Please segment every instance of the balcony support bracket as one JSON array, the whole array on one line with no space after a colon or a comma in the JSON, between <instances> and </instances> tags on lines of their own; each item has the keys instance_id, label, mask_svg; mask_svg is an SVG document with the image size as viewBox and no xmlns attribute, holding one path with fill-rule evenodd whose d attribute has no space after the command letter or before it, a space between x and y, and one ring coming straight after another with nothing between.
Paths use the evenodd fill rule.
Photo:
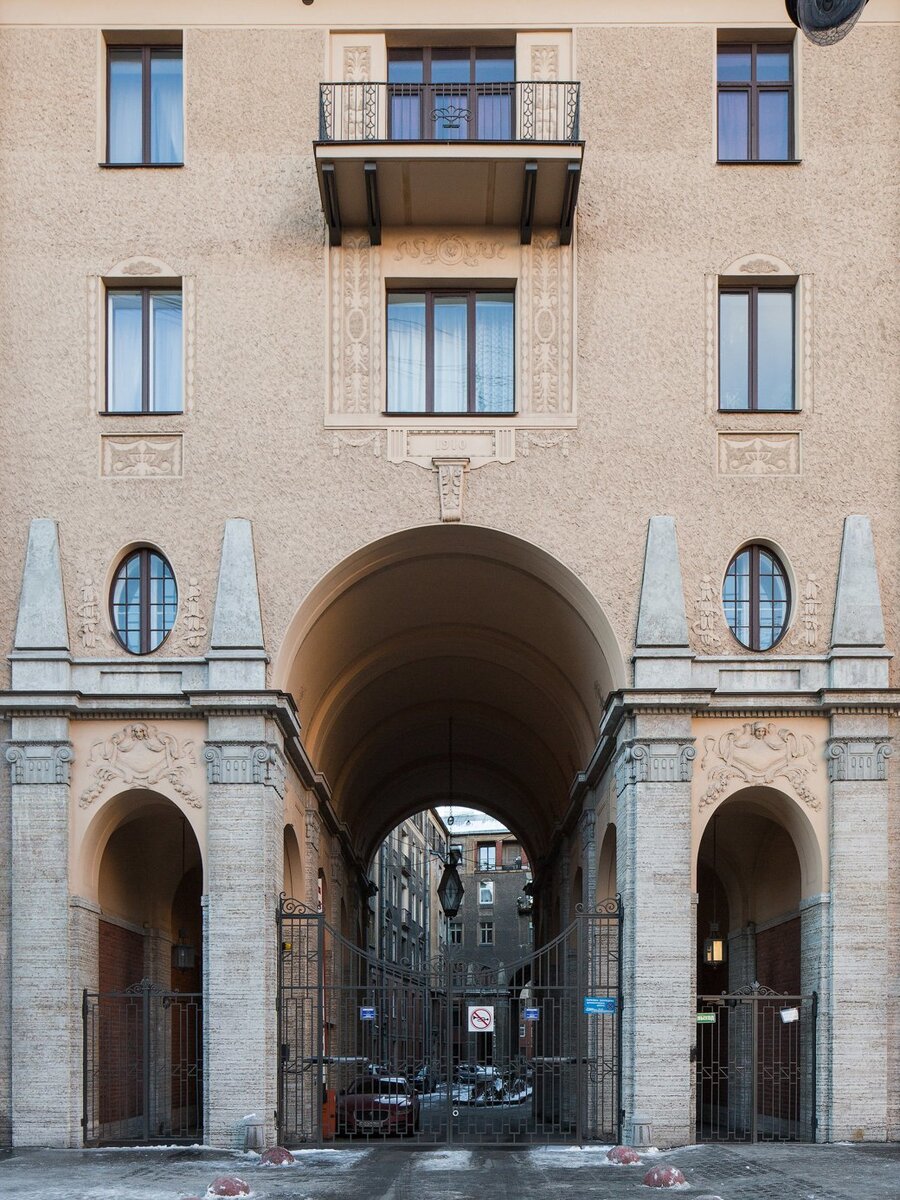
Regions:
<instances>
[{"instance_id":1,"label":"balcony support bracket","mask_svg":"<svg viewBox=\"0 0 900 1200\"><path fill-rule=\"evenodd\" d=\"M367 160L364 164L364 173L369 237L371 246L380 246L382 239L381 211L378 187L377 162Z\"/></svg>"},{"instance_id":2,"label":"balcony support bracket","mask_svg":"<svg viewBox=\"0 0 900 1200\"><path fill-rule=\"evenodd\" d=\"M573 236L574 220L581 175L581 162L570 162L567 166L563 200L560 217L559 238L559 244L562 246L570 244Z\"/></svg>"},{"instance_id":3,"label":"balcony support bracket","mask_svg":"<svg viewBox=\"0 0 900 1200\"><path fill-rule=\"evenodd\" d=\"M522 245L530 245L532 241L534 219L538 163L530 160L524 166L523 195L520 222L520 241Z\"/></svg>"},{"instance_id":4,"label":"balcony support bracket","mask_svg":"<svg viewBox=\"0 0 900 1200\"><path fill-rule=\"evenodd\" d=\"M342 239L342 225L334 163L323 163L321 168L322 194L323 208L328 229L330 247L340 247Z\"/></svg>"}]
</instances>

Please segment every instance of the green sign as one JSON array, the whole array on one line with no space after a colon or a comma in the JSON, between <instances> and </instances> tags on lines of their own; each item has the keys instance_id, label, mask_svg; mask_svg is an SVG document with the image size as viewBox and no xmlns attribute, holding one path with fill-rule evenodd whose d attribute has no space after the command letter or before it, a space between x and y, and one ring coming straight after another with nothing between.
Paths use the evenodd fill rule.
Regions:
<instances>
[{"instance_id":1,"label":"green sign","mask_svg":"<svg viewBox=\"0 0 900 1200\"><path fill-rule=\"evenodd\" d=\"M701 1012L696 1014L696 1022L699 1024L712 1024L716 1023L716 1012Z\"/></svg>"}]
</instances>

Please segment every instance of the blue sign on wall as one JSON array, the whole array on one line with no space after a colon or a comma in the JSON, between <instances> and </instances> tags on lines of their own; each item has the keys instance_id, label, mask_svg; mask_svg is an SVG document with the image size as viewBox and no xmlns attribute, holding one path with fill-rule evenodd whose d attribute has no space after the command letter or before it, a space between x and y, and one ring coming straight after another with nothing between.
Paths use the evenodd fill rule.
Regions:
<instances>
[{"instance_id":1,"label":"blue sign on wall","mask_svg":"<svg viewBox=\"0 0 900 1200\"><path fill-rule=\"evenodd\" d=\"M524 1020L529 1021L535 1021L539 1020L540 1014L539 1008L525 1008L524 1013Z\"/></svg>"},{"instance_id":2,"label":"blue sign on wall","mask_svg":"<svg viewBox=\"0 0 900 1200\"><path fill-rule=\"evenodd\" d=\"M589 1015L606 1014L615 1014L617 1010L617 1001L616 997L598 997L584 996L584 1013Z\"/></svg>"},{"instance_id":3,"label":"blue sign on wall","mask_svg":"<svg viewBox=\"0 0 900 1200\"><path fill-rule=\"evenodd\" d=\"M376 1010L375 1007L364 1006L360 1008L360 1021L375 1021Z\"/></svg>"}]
</instances>

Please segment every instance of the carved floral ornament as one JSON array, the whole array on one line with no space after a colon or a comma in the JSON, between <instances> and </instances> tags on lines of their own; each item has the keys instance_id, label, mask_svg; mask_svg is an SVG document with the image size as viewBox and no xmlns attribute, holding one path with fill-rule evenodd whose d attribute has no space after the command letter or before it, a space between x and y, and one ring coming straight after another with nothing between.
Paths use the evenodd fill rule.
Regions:
<instances>
[{"instance_id":1,"label":"carved floral ornament","mask_svg":"<svg viewBox=\"0 0 900 1200\"><path fill-rule=\"evenodd\" d=\"M813 755L816 743L810 735L796 733L771 721L750 721L722 733L720 737L708 736L703 739L703 755L700 765L701 772L706 772L707 786L699 801L700 810L715 803L737 786L748 785L778 786L787 783L809 809L820 810L821 802L808 785L808 778L818 770Z\"/></svg>"},{"instance_id":2,"label":"carved floral ornament","mask_svg":"<svg viewBox=\"0 0 900 1200\"><path fill-rule=\"evenodd\" d=\"M191 808L202 808L202 800L190 786L186 777L188 769L197 765L192 741L181 743L172 735L144 722L132 722L107 739L94 742L88 760L89 781L79 799L79 807L86 808L113 787L151 787L165 781Z\"/></svg>"}]
</instances>

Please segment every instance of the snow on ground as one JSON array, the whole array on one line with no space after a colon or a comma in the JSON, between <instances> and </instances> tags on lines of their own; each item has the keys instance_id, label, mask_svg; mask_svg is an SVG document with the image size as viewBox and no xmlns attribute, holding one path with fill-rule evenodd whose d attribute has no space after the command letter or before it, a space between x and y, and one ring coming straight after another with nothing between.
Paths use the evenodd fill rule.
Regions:
<instances>
[{"instance_id":1,"label":"snow on ground","mask_svg":"<svg viewBox=\"0 0 900 1200\"><path fill-rule=\"evenodd\" d=\"M470 1169L473 1153L469 1150L449 1150L447 1151L438 1151L421 1155L416 1163L416 1171L432 1171L436 1172L445 1171L462 1171Z\"/></svg>"}]
</instances>

